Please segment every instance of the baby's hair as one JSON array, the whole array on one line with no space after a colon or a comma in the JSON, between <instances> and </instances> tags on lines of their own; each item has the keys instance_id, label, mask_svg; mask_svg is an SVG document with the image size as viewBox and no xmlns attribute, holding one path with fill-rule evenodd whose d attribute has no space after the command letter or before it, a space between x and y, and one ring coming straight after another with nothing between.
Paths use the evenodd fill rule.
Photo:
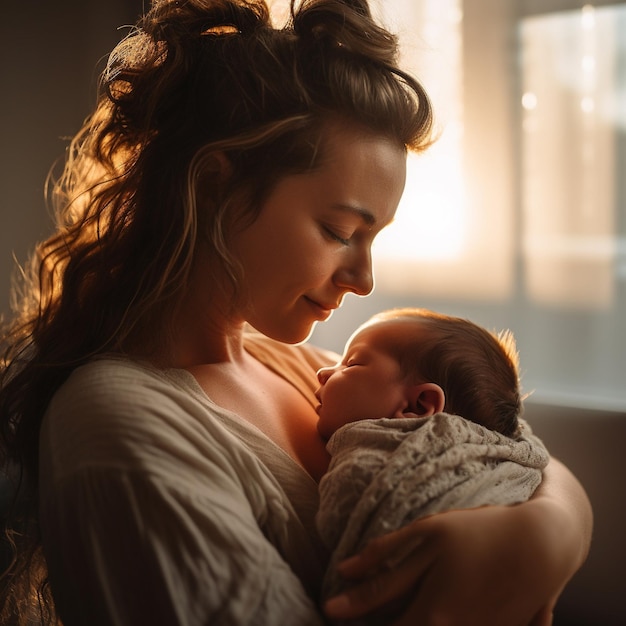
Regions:
<instances>
[{"instance_id":1,"label":"baby's hair","mask_svg":"<svg viewBox=\"0 0 626 626\"><path fill-rule=\"evenodd\" d=\"M519 358L513 334L507 330L496 334L466 319L446 315L420 308L400 308L385 311L372 317L367 324L399 320L407 322L407 329L390 347L391 355L398 360L403 375L415 382L434 382L442 388L445 394L445 404L444 411L459 415L508 436L515 436L518 432L522 406L519 375ZM427 329L427 333L411 333L411 322Z\"/></svg>"}]
</instances>

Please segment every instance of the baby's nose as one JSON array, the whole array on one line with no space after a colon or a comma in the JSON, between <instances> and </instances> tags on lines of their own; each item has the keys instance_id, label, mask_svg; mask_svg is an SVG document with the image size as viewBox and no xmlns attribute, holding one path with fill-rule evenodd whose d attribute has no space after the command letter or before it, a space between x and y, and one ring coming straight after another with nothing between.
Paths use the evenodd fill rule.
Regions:
<instances>
[{"instance_id":1,"label":"baby's nose","mask_svg":"<svg viewBox=\"0 0 626 626\"><path fill-rule=\"evenodd\" d=\"M317 374L317 378L320 385L324 385L330 377L334 371L334 367L325 367L318 370Z\"/></svg>"}]
</instances>

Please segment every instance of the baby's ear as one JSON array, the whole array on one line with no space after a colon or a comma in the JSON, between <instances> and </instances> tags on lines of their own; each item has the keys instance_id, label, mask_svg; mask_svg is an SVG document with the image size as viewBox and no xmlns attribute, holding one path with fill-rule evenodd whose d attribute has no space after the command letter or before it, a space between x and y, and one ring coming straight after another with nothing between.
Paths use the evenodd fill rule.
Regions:
<instances>
[{"instance_id":1,"label":"baby's ear","mask_svg":"<svg viewBox=\"0 0 626 626\"><path fill-rule=\"evenodd\" d=\"M419 417L428 417L443 411L445 406L445 395L443 389L438 385L430 382L413 385L409 388L408 394L409 405L406 410L415 414Z\"/></svg>"}]
</instances>

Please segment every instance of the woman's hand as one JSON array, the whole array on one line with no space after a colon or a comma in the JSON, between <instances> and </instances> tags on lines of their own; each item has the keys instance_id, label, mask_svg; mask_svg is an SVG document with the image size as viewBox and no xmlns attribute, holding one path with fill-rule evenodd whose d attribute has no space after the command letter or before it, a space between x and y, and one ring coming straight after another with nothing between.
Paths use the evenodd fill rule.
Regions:
<instances>
[{"instance_id":1,"label":"woman's hand","mask_svg":"<svg viewBox=\"0 0 626 626\"><path fill-rule=\"evenodd\" d=\"M561 465L553 461L541 488L529 502L511 507L488 507L447 512L414 522L400 530L374 540L358 555L341 564L340 573L358 584L343 594L328 601L324 609L331 619L348 619L357 617L404 597L409 597L408 608L396 622L396 626L412 625L489 626L549 626L552 610L564 585L583 562L588 549L591 531L591 512L586 495L574 477Z\"/></svg>"}]
</instances>

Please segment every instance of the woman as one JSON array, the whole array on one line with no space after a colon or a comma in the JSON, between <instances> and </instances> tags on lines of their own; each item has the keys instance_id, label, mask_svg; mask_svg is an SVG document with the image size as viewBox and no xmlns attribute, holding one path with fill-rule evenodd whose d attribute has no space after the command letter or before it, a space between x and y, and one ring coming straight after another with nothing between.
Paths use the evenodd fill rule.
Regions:
<instances>
[{"instance_id":1,"label":"woman","mask_svg":"<svg viewBox=\"0 0 626 626\"><path fill-rule=\"evenodd\" d=\"M264 0L160 0L111 55L97 109L72 143L65 170L54 190L58 232L40 246L33 274L34 296L4 336L5 357L0 404L6 458L21 470L24 499L39 502L19 551L23 558L7 574L5 611L14 610L25 588L38 589L43 620L54 622L54 610L65 624L321 624L324 618L314 602L326 559L313 529L317 484L329 461L316 429L315 371L334 357L301 344L317 321L325 320L348 292L366 296L372 289L370 249L376 234L391 221L404 186L406 149L423 150L430 142L431 108L422 86L396 68L396 40L372 20L366 0L308 0L292 10L292 23L283 29L272 28ZM323 607L327 618L355 617L407 595L413 600L400 623L505 624L548 623L551 603L583 560L589 544L591 516L585 493L567 470L553 461L539 494L525 505L448 513L412 525L372 543L362 554L342 565L342 574L363 581L347 595L332 599Z\"/></svg>"}]
</instances>

